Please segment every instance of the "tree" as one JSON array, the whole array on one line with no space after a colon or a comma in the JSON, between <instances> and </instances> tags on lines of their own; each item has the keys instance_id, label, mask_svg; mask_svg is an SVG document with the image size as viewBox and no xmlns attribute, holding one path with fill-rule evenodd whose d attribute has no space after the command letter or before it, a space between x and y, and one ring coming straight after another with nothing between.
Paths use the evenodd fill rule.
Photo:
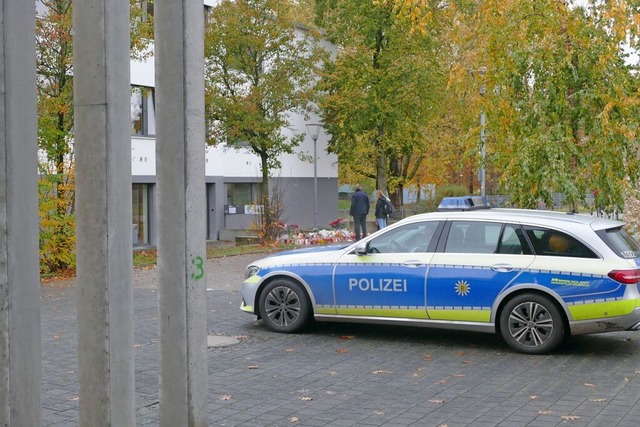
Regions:
<instances>
[{"instance_id":1,"label":"tree","mask_svg":"<svg viewBox=\"0 0 640 427\"><path fill-rule=\"evenodd\" d=\"M318 33L309 28L299 28L292 19L295 11L295 2L276 0L223 0L210 11L205 40L206 123L209 131L208 143L213 145L223 143L230 147L241 149L249 149L260 158L262 179L261 189L264 208L269 212L269 185L270 171L280 167L279 155L291 154L304 138L305 129L297 130L290 129L290 118L293 113L305 114L311 110L315 91L317 67L327 54L319 45ZM266 218L267 223L278 218Z\"/></svg>"},{"instance_id":2,"label":"tree","mask_svg":"<svg viewBox=\"0 0 640 427\"><path fill-rule=\"evenodd\" d=\"M429 152L434 138L429 123L437 114L437 95L445 89L446 77L438 60L438 46L434 43L439 27L427 15L434 10L431 6L407 6L404 2L352 0L318 1L318 20L326 29L328 38L340 47L335 61L327 65L322 74L323 95L319 104L325 127L332 137L329 149L337 154L341 165L351 169L360 176L375 179L377 188L395 193L395 205L402 205L402 187L411 180ZM418 29L411 27L415 16L425 17L432 25Z\"/></svg>"},{"instance_id":3,"label":"tree","mask_svg":"<svg viewBox=\"0 0 640 427\"><path fill-rule=\"evenodd\" d=\"M75 259L73 253L75 245L75 197L73 143L73 67L72 0L39 0L38 5L38 18L36 22L36 45L38 108L38 146L42 155L39 162L40 184L40 229L41 267L44 273L75 266ZM151 17L147 12L153 5L153 0L131 0L132 35L131 44L133 57L143 55L151 38L153 23Z\"/></svg>"},{"instance_id":4,"label":"tree","mask_svg":"<svg viewBox=\"0 0 640 427\"><path fill-rule=\"evenodd\" d=\"M638 182L638 149L636 139L638 131L638 97L634 66L629 64L621 47L629 40L635 41L637 2L608 2L590 1L587 8L556 0L533 1L502 0L494 2L478 2L471 12L460 18L457 41L462 45L472 45L468 56L460 62L456 84L471 85L467 70L480 66L488 67L482 84L487 88L485 97L476 105L488 113L488 163L498 174L502 188L511 195L512 201L524 207L535 207L539 201L552 206L551 192L563 192L570 206L577 207L585 204L586 195L597 191L599 206L608 211L622 208L627 182Z\"/></svg>"}]
</instances>

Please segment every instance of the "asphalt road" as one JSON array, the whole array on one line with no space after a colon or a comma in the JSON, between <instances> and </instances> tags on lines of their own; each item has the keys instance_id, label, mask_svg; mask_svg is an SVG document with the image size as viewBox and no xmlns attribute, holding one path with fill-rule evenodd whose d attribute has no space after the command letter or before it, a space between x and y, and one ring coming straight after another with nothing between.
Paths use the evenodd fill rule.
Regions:
<instances>
[{"instance_id":1,"label":"asphalt road","mask_svg":"<svg viewBox=\"0 0 640 427\"><path fill-rule=\"evenodd\" d=\"M247 255L207 260L208 329L211 336L234 337L239 343L233 346L210 348L208 381L209 425L214 426L535 426L637 426L640 418L640 334L628 332L576 337L551 355L530 356L513 353L498 337L484 334L379 326L317 323L306 333L289 335L270 332L255 317L239 311L240 296L237 289L244 276L244 265L262 255ZM44 426L74 426L78 425L77 340L75 320L75 285L71 282L45 283L42 288L43 412ZM155 269L136 271L134 275L134 316L137 426L158 426L158 392L157 278Z\"/></svg>"}]
</instances>

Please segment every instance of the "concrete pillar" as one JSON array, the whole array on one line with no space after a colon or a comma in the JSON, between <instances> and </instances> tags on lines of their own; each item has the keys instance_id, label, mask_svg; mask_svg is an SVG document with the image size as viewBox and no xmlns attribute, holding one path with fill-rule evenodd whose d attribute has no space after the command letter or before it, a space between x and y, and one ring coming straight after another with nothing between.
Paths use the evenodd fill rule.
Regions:
<instances>
[{"instance_id":1,"label":"concrete pillar","mask_svg":"<svg viewBox=\"0 0 640 427\"><path fill-rule=\"evenodd\" d=\"M204 99L204 9L202 0L156 0L154 11L155 27L156 101L157 133L156 137L158 253L160 360L160 425L165 427L186 426L207 426L207 336L206 283L204 275L204 265L206 258L206 241Z\"/></svg>"},{"instance_id":2,"label":"concrete pillar","mask_svg":"<svg viewBox=\"0 0 640 427\"><path fill-rule=\"evenodd\" d=\"M80 406L80 426L135 426L135 405L133 337L131 147L129 52L129 0L83 0L74 3L73 14L74 36L74 84L77 222L77 299Z\"/></svg>"},{"instance_id":3,"label":"concrete pillar","mask_svg":"<svg viewBox=\"0 0 640 427\"><path fill-rule=\"evenodd\" d=\"M40 294L38 254L37 150L36 75L35 50L35 11L33 1L0 0L0 426L41 426L41 359Z\"/></svg>"}]
</instances>

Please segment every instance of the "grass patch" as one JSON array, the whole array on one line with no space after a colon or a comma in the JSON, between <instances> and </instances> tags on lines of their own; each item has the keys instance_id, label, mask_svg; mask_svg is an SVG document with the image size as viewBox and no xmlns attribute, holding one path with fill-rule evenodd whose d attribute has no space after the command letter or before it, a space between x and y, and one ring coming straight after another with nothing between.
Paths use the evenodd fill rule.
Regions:
<instances>
[{"instance_id":1,"label":"grass patch","mask_svg":"<svg viewBox=\"0 0 640 427\"><path fill-rule=\"evenodd\" d=\"M221 243L217 245L208 246L207 251L207 259L250 254L267 254L296 248L293 243L279 243L271 245L241 245L237 246L231 242L227 243ZM133 264L134 268L154 267L157 263L157 249L146 249L144 250L134 250L133 255Z\"/></svg>"}]
</instances>

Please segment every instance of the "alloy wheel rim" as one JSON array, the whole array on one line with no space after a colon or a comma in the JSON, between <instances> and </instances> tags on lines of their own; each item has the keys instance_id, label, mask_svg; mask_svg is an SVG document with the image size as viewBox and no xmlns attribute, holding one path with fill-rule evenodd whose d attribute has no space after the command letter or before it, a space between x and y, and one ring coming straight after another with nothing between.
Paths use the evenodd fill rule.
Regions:
<instances>
[{"instance_id":1,"label":"alloy wheel rim","mask_svg":"<svg viewBox=\"0 0 640 427\"><path fill-rule=\"evenodd\" d=\"M516 306L509 315L509 332L512 338L521 345L528 347L538 347L544 345L551 337L553 330L553 318L547 309L541 304L534 302L525 302Z\"/></svg>"},{"instance_id":2,"label":"alloy wheel rim","mask_svg":"<svg viewBox=\"0 0 640 427\"><path fill-rule=\"evenodd\" d=\"M288 326L296 322L300 315L300 300L298 296L294 291L287 287L279 286L270 291L267 296L265 302L265 307L266 313L271 322L279 326Z\"/></svg>"}]
</instances>

